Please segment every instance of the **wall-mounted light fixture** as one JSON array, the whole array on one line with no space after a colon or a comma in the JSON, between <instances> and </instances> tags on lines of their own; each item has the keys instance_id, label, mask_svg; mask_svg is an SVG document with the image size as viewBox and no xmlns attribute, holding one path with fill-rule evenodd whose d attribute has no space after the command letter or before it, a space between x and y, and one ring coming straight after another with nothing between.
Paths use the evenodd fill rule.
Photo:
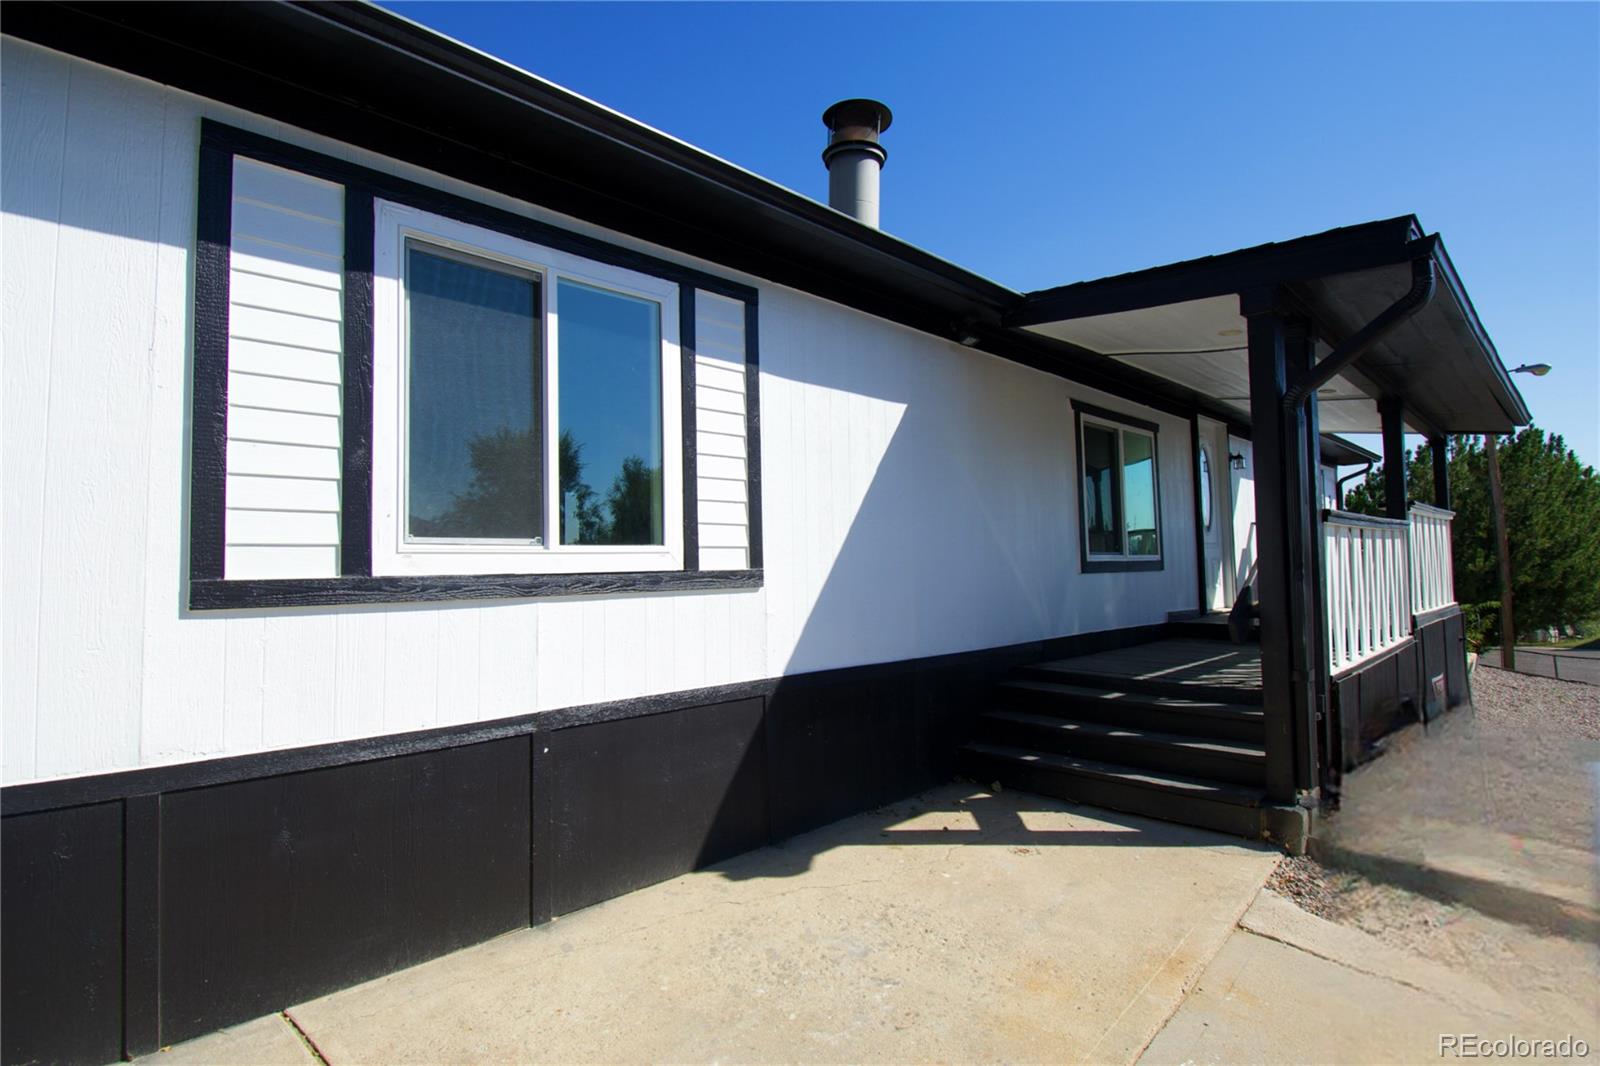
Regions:
<instances>
[{"instance_id":1,"label":"wall-mounted light fixture","mask_svg":"<svg viewBox=\"0 0 1600 1066\"><path fill-rule=\"evenodd\" d=\"M1230 453L1229 458L1231 470L1244 470L1246 467L1246 461L1244 456L1239 453Z\"/></svg>"}]
</instances>

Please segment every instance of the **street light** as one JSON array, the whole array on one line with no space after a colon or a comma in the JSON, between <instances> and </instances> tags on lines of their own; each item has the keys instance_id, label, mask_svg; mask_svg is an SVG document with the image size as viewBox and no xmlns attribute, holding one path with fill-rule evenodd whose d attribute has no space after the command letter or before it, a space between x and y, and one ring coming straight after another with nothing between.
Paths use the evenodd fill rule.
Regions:
<instances>
[{"instance_id":1,"label":"street light","mask_svg":"<svg viewBox=\"0 0 1600 1066\"><path fill-rule=\"evenodd\" d=\"M1501 588L1501 618L1502 634L1501 667L1509 672L1515 670L1515 633L1513 619L1513 598L1508 537L1506 529L1503 498L1497 453L1497 434L1486 433L1485 442L1493 516L1497 541L1498 568ZM1552 368L1548 363L1522 364L1509 373L1527 373L1537 377L1545 376Z\"/></svg>"}]
</instances>

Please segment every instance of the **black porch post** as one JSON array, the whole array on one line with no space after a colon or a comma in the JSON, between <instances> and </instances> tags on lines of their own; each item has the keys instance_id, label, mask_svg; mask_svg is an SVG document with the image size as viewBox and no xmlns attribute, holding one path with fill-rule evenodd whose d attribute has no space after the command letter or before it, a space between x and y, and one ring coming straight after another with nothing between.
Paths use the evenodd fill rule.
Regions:
<instances>
[{"instance_id":1,"label":"black porch post","mask_svg":"<svg viewBox=\"0 0 1600 1066\"><path fill-rule=\"evenodd\" d=\"M1434 505L1443 509L1452 509L1448 462L1448 454L1447 437L1435 436L1429 440L1433 478Z\"/></svg>"},{"instance_id":2,"label":"black porch post","mask_svg":"<svg viewBox=\"0 0 1600 1066\"><path fill-rule=\"evenodd\" d=\"M1381 424L1386 516L1395 519L1406 519L1408 498L1404 441L1403 400L1397 396L1384 396L1378 403Z\"/></svg>"},{"instance_id":3,"label":"black porch post","mask_svg":"<svg viewBox=\"0 0 1600 1066\"><path fill-rule=\"evenodd\" d=\"M1262 679L1265 712L1268 800L1277 804L1295 804L1300 791L1315 788L1315 658L1313 652L1317 629L1310 616L1317 601L1310 584L1319 572L1310 561L1311 493L1316 469L1305 404L1289 412L1284 406L1289 368L1309 366L1311 342L1305 328L1288 320L1273 290L1241 294L1241 313L1247 318L1252 436L1255 466Z\"/></svg>"}]
</instances>

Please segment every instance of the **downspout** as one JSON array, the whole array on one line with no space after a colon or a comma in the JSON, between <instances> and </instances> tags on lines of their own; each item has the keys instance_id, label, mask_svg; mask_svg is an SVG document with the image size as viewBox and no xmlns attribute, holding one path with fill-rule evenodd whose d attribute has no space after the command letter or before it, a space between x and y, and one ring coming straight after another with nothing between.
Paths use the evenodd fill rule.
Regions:
<instances>
[{"instance_id":1,"label":"downspout","mask_svg":"<svg viewBox=\"0 0 1600 1066\"><path fill-rule=\"evenodd\" d=\"M1363 468L1336 480L1336 504L1340 510L1344 510L1344 491L1343 487L1346 482L1357 477L1364 477L1370 474L1374 466L1373 461L1367 460Z\"/></svg>"},{"instance_id":2,"label":"downspout","mask_svg":"<svg viewBox=\"0 0 1600 1066\"><path fill-rule=\"evenodd\" d=\"M1432 237L1423 240L1424 250L1411 260L1412 286L1398 300L1333 350L1328 357L1315 364L1287 389L1282 404L1286 411L1294 410L1319 388L1351 364L1370 347L1426 306L1436 293L1436 268L1432 255L1434 243Z\"/></svg>"}]
</instances>

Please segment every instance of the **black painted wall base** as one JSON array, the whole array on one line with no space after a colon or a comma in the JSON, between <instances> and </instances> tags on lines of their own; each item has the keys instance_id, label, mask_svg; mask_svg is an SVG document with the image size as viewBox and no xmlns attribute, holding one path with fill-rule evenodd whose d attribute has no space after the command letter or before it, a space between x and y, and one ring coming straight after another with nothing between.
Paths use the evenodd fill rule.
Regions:
<instances>
[{"instance_id":1,"label":"black painted wall base","mask_svg":"<svg viewBox=\"0 0 1600 1066\"><path fill-rule=\"evenodd\" d=\"M1393 652L1348 673L1333 682L1334 702L1342 745L1342 769L1349 770L1375 756L1377 742L1398 728L1432 717L1469 699L1463 618L1458 608L1419 619L1411 641ZM1443 699L1436 692L1434 680L1443 678Z\"/></svg>"},{"instance_id":2,"label":"black painted wall base","mask_svg":"<svg viewBox=\"0 0 1600 1066\"><path fill-rule=\"evenodd\" d=\"M537 714L454 729L4 789L0 838L0 1007L3 1062L102 1062L155 1050L731 857L949 780L988 686L1020 663L1142 642L1162 633L1155 626Z\"/></svg>"}]
</instances>

